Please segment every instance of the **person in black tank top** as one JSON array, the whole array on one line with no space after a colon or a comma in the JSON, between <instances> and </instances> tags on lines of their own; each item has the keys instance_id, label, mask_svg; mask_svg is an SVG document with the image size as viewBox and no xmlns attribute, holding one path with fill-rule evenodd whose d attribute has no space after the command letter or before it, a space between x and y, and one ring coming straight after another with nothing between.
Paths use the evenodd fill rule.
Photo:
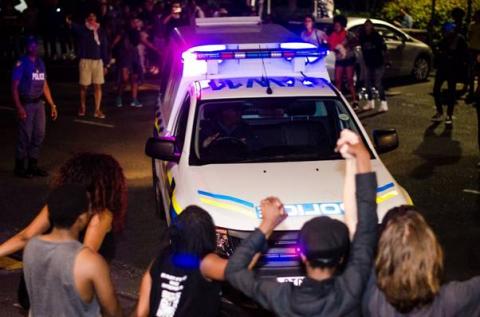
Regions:
<instances>
[{"instance_id":1,"label":"person in black tank top","mask_svg":"<svg viewBox=\"0 0 480 317\"><path fill-rule=\"evenodd\" d=\"M144 275L140 289L139 300L137 307L136 316L185 317L190 316L205 317L218 315L220 307L221 286L219 282L224 280L224 273L227 261L214 253L216 246L216 239L215 226L211 217L205 210L196 206L189 206L176 218L168 230L169 245L165 247L158 257L154 260Z\"/></svg>"}]
</instances>

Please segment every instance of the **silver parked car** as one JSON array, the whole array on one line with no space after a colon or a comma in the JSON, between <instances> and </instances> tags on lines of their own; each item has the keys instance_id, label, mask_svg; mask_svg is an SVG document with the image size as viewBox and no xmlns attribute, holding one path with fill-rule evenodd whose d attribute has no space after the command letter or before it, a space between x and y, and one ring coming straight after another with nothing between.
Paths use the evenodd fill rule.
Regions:
<instances>
[{"instance_id":1,"label":"silver parked car","mask_svg":"<svg viewBox=\"0 0 480 317\"><path fill-rule=\"evenodd\" d=\"M388 50L388 54L387 67L385 73L385 78L390 78L412 76L415 80L422 81L427 79L433 64L433 54L431 48L426 44L414 38L397 27L387 22L376 19L370 19L374 25L376 30L384 37ZM347 30L358 35L367 18L349 17L347 25ZM319 19L316 23L316 27L330 34L333 23L333 19ZM361 79L363 64L362 52L359 45L356 49L357 63L357 76ZM332 79L335 60L334 54L330 52L326 59L327 68ZM290 22L289 27L293 32L300 33L303 29L303 22Z\"/></svg>"}]
</instances>

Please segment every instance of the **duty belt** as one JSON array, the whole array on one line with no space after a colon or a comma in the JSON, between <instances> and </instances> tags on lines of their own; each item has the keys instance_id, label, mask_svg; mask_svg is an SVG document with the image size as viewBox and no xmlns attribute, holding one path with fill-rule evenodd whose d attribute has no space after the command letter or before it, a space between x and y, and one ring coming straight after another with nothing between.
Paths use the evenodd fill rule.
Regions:
<instances>
[{"instance_id":1,"label":"duty belt","mask_svg":"<svg viewBox=\"0 0 480 317\"><path fill-rule=\"evenodd\" d=\"M20 96L20 99L22 103L26 104L30 104L40 102L42 99L42 97L38 97L34 98L30 97Z\"/></svg>"}]
</instances>

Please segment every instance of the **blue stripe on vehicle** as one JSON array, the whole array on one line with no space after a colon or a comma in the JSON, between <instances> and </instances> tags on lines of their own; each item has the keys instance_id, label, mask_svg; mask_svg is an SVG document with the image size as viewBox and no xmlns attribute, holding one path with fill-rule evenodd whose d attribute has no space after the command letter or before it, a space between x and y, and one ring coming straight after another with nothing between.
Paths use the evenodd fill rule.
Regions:
<instances>
[{"instance_id":1,"label":"blue stripe on vehicle","mask_svg":"<svg viewBox=\"0 0 480 317\"><path fill-rule=\"evenodd\" d=\"M394 187L394 183L392 182L377 188L377 193L379 193L387 190Z\"/></svg>"},{"instance_id":2,"label":"blue stripe on vehicle","mask_svg":"<svg viewBox=\"0 0 480 317\"><path fill-rule=\"evenodd\" d=\"M228 201L234 202L241 205L251 208L253 208L256 206L252 203L235 197L225 195L215 194L199 190L198 193L200 195L212 198Z\"/></svg>"}]
</instances>

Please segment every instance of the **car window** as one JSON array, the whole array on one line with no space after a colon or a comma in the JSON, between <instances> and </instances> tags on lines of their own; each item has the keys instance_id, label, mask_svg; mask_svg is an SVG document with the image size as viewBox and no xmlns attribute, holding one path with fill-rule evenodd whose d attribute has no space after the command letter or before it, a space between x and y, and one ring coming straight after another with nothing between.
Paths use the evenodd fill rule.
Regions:
<instances>
[{"instance_id":1,"label":"car window","mask_svg":"<svg viewBox=\"0 0 480 317\"><path fill-rule=\"evenodd\" d=\"M403 34L396 30L387 26L379 24L375 24L375 28L378 32L379 34L383 36L383 37L386 42L391 41L401 41L405 40L405 36Z\"/></svg>"},{"instance_id":2,"label":"car window","mask_svg":"<svg viewBox=\"0 0 480 317\"><path fill-rule=\"evenodd\" d=\"M186 130L188 121L188 117L190 106L190 97L188 94L187 96L182 104L179 115L178 120L176 123L174 134L175 138L176 149L179 153L182 152L184 144L186 134Z\"/></svg>"},{"instance_id":3,"label":"car window","mask_svg":"<svg viewBox=\"0 0 480 317\"><path fill-rule=\"evenodd\" d=\"M358 25L353 27L352 27L348 29L348 31L354 33L357 37L358 39L360 36L360 34L363 27L363 25Z\"/></svg>"},{"instance_id":4,"label":"car window","mask_svg":"<svg viewBox=\"0 0 480 317\"><path fill-rule=\"evenodd\" d=\"M344 104L339 100L334 98L275 97L277 98L251 98L227 100L204 101L197 108L196 120L192 138L191 164L196 165L215 163L235 163L331 160L342 158L334 150L341 130L347 128L358 133L358 129Z\"/></svg>"}]
</instances>

